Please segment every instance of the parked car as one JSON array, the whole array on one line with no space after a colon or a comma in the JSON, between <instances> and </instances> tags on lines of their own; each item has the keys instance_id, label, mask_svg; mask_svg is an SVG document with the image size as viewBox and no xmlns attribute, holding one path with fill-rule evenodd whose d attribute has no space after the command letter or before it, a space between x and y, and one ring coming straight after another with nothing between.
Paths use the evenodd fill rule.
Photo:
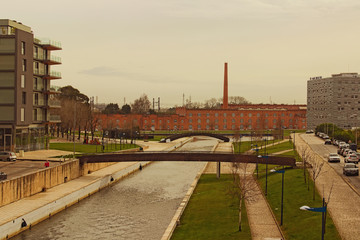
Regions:
<instances>
[{"instance_id":1,"label":"parked car","mask_svg":"<svg viewBox=\"0 0 360 240\"><path fill-rule=\"evenodd\" d=\"M5 161L16 161L17 158L15 153L13 152L0 152L0 160Z\"/></svg>"},{"instance_id":2,"label":"parked car","mask_svg":"<svg viewBox=\"0 0 360 240\"><path fill-rule=\"evenodd\" d=\"M6 180L7 178L7 174L4 172L0 172L0 180Z\"/></svg>"},{"instance_id":3,"label":"parked car","mask_svg":"<svg viewBox=\"0 0 360 240\"><path fill-rule=\"evenodd\" d=\"M307 129L306 134L311 134L315 132L312 130L308 130Z\"/></svg>"},{"instance_id":4,"label":"parked car","mask_svg":"<svg viewBox=\"0 0 360 240\"><path fill-rule=\"evenodd\" d=\"M330 139L326 139L324 143L326 145L331 145L332 143Z\"/></svg>"},{"instance_id":5,"label":"parked car","mask_svg":"<svg viewBox=\"0 0 360 240\"><path fill-rule=\"evenodd\" d=\"M338 147L341 148L345 147L346 143L342 141L339 141L338 143Z\"/></svg>"},{"instance_id":6,"label":"parked car","mask_svg":"<svg viewBox=\"0 0 360 240\"><path fill-rule=\"evenodd\" d=\"M353 154L350 154L344 159L345 163L353 163L357 164L359 161L358 157L357 155L352 153Z\"/></svg>"},{"instance_id":7,"label":"parked car","mask_svg":"<svg viewBox=\"0 0 360 240\"><path fill-rule=\"evenodd\" d=\"M347 148L342 152L342 156L345 157L349 154L350 150L351 152L352 150Z\"/></svg>"},{"instance_id":8,"label":"parked car","mask_svg":"<svg viewBox=\"0 0 360 240\"><path fill-rule=\"evenodd\" d=\"M340 156L338 154L334 153L330 153L328 157L328 162L340 162Z\"/></svg>"},{"instance_id":9,"label":"parked car","mask_svg":"<svg viewBox=\"0 0 360 240\"><path fill-rule=\"evenodd\" d=\"M347 176L350 175L354 175L358 176L359 174L359 170L357 166L353 163L346 163L343 168L343 174Z\"/></svg>"},{"instance_id":10,"label":"parked car","mask_svg":"<svg viewBox=\"0 0 360 240\"><path fill-rule=\"evenodd\" d=\"M331 137L327 136L329 135L323 134L322 138L325 139L329 139Z\"/></svg>"}]
</instances>

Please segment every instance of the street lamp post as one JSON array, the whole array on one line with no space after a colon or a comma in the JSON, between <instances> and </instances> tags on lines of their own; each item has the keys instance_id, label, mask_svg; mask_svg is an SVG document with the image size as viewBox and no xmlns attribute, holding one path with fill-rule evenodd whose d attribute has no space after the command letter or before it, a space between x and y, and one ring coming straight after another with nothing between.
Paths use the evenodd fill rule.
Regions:
<instances>
[{"instance_id":1,"label":"street lamp post","mask_svg":"<svg viewBox=\"0 0 360 240\"><path fill-rule=\"evenodd\" d=\"M255 147L254 151L255 149L256 152L257 157L258 155L259 149L257 144L254 145ZM256 167L257 177L258 179L258 163L256 163Z\"/></svg>"},{"instance_id":2,"label":"street lamp post","mask_svg":"<svg viewBox=\"0 0 360 240\"><path fill-rule=\"evenodd\" d=\"M323 198L323 202L322 204L323 206L319 208L312 208L308 206L303 206L299 208L302 210L317 212L321 212L322 214L322 226L321 235L321 239L324 240L325 228L326 215L327 207L327 203L325 202L325 198Z\"/></svg>"},{"instance_id":3,"label":"street lamp post","mask_svg":"<svg viewBox=\"0 0 360 240\"><path fill-rule=\"evenodd\" d=\"M267 179L268 171L268 164L266 160L266 177L265 192L265 196L267 196L267 187L268 183ZM265 149L265 154L264 154L267 159L266 145L267 141L266 140L266 136L264 140L265 140L265 146L264 151Z\"/></svg>"},{"instance_id":4,"label":"street lamp post","mask_svg":"<svg viewBox=\"0 0 360 240\"><path fill-rule=\"evenodd\" d=\"M284 188L284 174L285 172L284 165L282 170L271 170L271 172L283 173L282 174L282 186L281 201L281 221L280 226L284 225L283 224L283 204Z\"/></svg>"},{"instance_id":5,"label":"street lamp post","mask_svg":"<svg viewBox=\"0 0 360 240\"><path fill-rule=\"evenodd\" d=\"M74 115L73 124L74 128L73 126L74 130L72 131L74 131L73 136L73 159L75 159L75 137L76 121L76 101L75 99L74 110Z\"/></svg>"}]
</instances>

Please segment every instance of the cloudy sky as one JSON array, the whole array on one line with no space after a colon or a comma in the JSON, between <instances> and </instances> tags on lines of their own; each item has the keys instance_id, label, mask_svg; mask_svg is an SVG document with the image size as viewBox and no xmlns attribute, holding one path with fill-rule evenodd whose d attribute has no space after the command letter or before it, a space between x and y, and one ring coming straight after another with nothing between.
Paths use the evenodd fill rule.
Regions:
<instances>
[{"instance_id":1,"label":"cloudy sky","mask_svg":"<svg viewBox=\"0 0 360 240\"><path fill-rule=\"evenodd\" d=\"M229 63L229 96L242 96L254 103L287 103L306 103L306 82L310 77L319 76L327 77L334 73L347 72L360 72L360 1L356 0L225 0L103 0L99 1L79 0L40 0L24 1L14 0L6 2L6 7L1 9L1 18L13 19L31 27L37 37L46 37L62 42L63 51L53 52L62 58L63 65L52 68L62 72L63 79L53 81L53 85L64 86L70 84L89 96L98 96L99 102L115 102L122 105L125 99L128 104L145 92L150 99L160 97L164 107L182 104L182 95L195 101L203 101L212 97L222 98L224 61Z\"/></svg>"}]
</instances>

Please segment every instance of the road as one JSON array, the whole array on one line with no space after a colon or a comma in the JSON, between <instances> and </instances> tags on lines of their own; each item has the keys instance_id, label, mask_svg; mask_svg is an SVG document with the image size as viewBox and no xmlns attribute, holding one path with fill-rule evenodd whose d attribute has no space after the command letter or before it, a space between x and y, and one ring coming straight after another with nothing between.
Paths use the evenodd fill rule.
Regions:
<instances>
[{"instance_id":1,"label":"road","mask_svg":"<svg viewBox=\"0 0 360 240\"><path fill-rule=\"evenodd\" d=\"M46 161L28 161L19 160L12 162L4 161L0 161L0 172L5 172L7 175L7 179L10 179L18 177L22 175L28 174L32 172L35 172L39 170L44 168L44 162ZM50 166L55 166L60 164L62 162L52 162L51 161Z\"/></svg>"},{"instance_id":2,"label":"road","mask_svg":"<svg viewBox=\"0 0 360 240\"><path fill-rule=\"evenodd\" d=\"M330 153L337 153L337 147L332 145L325 145L323 140L313 134L303 134L302 137L305 142L307 142L310 147L311 147L313 151L317 153L326 161L329 154ZM343 175L344 158L340 155L341 161L340 163L329 163L330 166L341 176L356 189L357 192L360 193L360 176L347 176Z\"/></svg>"}]
</instances>

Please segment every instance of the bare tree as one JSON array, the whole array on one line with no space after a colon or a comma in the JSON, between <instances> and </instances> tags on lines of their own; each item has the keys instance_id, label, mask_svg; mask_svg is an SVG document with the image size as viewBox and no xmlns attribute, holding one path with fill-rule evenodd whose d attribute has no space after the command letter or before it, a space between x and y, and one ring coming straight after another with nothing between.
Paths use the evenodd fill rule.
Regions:
<instances>
[{"instance_id":1,"label":"bare tree","mask_svg":"<svg viewBox=\"0 0 360 240\"><path fill-rule=\"evenodd\" d=\"M300 155L300 156L302 160L303 170L303 174L305 185L306 183L306 170L308 163L309 165L309 161L311 158L312 154L308 147L304 146L300 146L297 150Z\"/></svg>"},{"instance_id":2,"label":"bare tree","mask_svg":"<svg viewBox=\"0 0 360 240\"><path fill-rule=\"evenodd\" d=\"M324 165L324 161L317 158L313 155L310 155L309 161L311 166L310 170L309 170L311 175L313 179L313 200L315 200L315 186L316 180L320 175L324 173L324 171L322 171L322 169Z\"/></svg>"},{"instance_id":3,"label":"bare tree","mask_svg":"<svg viewBox=\"0 0 360 240\"><path fill-rule=\"evenodd\" d=\"M241 227L242 220L242 216L241 218L242 212L242 205L243 201L248 200L255 198L256 194L256 184L251 172L247 173L247 163L242 163L234 162L231 169L233 182L232 186L229 190L229 194L234 197L237 197L239 200L239 212L238 227L239 231L242 231L242 225Z\"/></svg>"},{"instance_id":4,"label":"bare tree","mask_svg":"<svg viewBox=\"0 0 360 240\"><path fill-rule=\"evenodd\" d=\"M134 101L135 102L131 104L131 108L134 113L143 114L144 114L148 113L151 107L151 104L149 100L147 95L146 94L142 94L139 98Z\"/></svg>"}]
</instances>

